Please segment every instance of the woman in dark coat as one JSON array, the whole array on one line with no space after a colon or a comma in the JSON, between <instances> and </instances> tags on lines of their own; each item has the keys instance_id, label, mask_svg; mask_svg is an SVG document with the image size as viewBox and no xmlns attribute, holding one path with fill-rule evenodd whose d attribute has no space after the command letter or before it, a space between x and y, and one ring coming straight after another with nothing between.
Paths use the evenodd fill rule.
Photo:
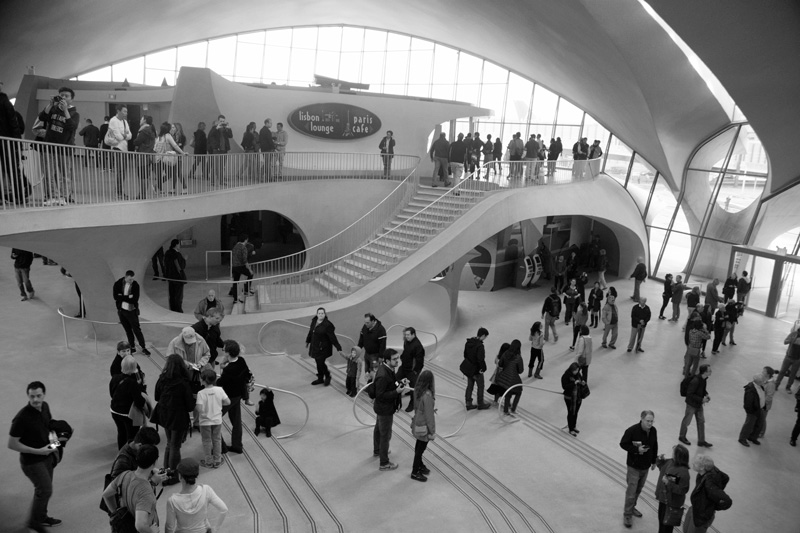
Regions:
<instances>
[{"instance_id":1,"label":"woman in dark coat","mask_svg":"<svg viewBox=\"0 0 800 533\"><path fill-rule=\"evenodd\" d=\"M682 508L689 490L691 476L689 470L689 451L685 446L678 444L673 447L673 458L667 459L662 455L657 459L656 464L660 471L655 494L656 498L659 502L658 510L659 526L658 533L673 533L673 526L664 524L667 508Z\"/></svg>"},{"instance_id":2,"label":"woman in dark coat","mask_svg":"<svg viewBox=\"0 0 800 533\"><path fill-rule=\"evenodd\" d=\"M497 385L507 391L504 406L504 415L516 416L515 412L522 393L522 387L516 387L512 390L508 391L509 388L522 382L520 375L524 370L524 363L521 354L521 342L515 339L511 343L508 349L501 356L498 365L498 375L496 379ZM509 414L509 403L511 410ZM511 399L513 396L513 404Z\"/></svg>"},{"instance_id":3,"label":"woman in dark coat","mask_svg":"<svg viewBox=\"0 0 800 533\"><path fill-rule=\"evenodd\" d=\"M577 436L579 432L576 427L578 413L582 402L583 390L586 384L582 377L579 366L577 362L573 362L568 368L562 376L561 381L565 401L568 412L567 417L569 433L573 436Z\"/></svg>"},{"instance_id":4,"label":"woman in dark coat","mask_svg":"<svg viewBox=\"0 0 800 533\"><path fill-rule=\"evenodd\" d=\"M143 412L145 406L144 387L138 372L138 366L135 360L128 352L121 362L121 373L112 376L109 386L111 398L110 410L114 421L117 427L117 444L119 450L127 443L132 442L139 426L134 426L132 420L128 415L133 404Z\"/></svg>"},{"instance_id":5,"label":"woman in dark coat","mask_svg":"<svg viewBox=\"0 0 800 533\"><path fill-rule=\"evenodd\" d=\"M664 289L662 293L662 305L659 312L659 319L666 319L663 313L667 306L670 302L672 297L673 291L673 274L666 274L664 282Z\"/></svg>"},{"instance_id":6,"label":"woman in dark coat","mask_svg":"<svg viewBox=\"0 0 800 533\"><path fill-rule=\"evenodd\" d=\"M335 332L335 326L328 320L325 309L321 307L317 311L316 315L312 320L309 332L306 339L306 346L309 350L309 356L315 360L317 368L317 379L310 384L315 385L324 383L326 387L330 384L331 376L330 372L325 362L327 358L331 356L333 347L343 356L341 346L336 337Z\"/></svg>"},{"instance_id":7,"label":"woman in dark coat","mask_svg":"<svg viewBox=\"0 0 800 533\"><path fill-rule=\"evenodd\" d=\"M190 413L194 410L195 402L191 389L189 372L181 356L177 354L172 354L167 358L167 362L157 382L155 390L155 398L158 403L156 410L157 415L153 421L164 427L167 441L164 457L164 467L175 470L181 459L180 449L184 436L190 425ZM165 484L173 484L178 482L177 476L169 479Z\"/></svg>"}]
</instances>

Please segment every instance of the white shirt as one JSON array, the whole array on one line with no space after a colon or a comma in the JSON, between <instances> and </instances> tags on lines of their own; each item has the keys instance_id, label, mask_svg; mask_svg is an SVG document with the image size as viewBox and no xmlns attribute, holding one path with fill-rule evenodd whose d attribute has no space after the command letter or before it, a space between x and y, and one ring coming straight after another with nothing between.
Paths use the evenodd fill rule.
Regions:
<instances>
[{"instance_id":1,"label":"white shirt","mask_svg":"<svg viewBox=\"0 0 800 533\"><path fill-rule=\"evenodd\" d=\"M122 151L128 151L127 141L131 139L132 137L131 131L126 120L122 120L114 116L109 120L109 130L112 131L114 136L120 142L111 148L116 148Z\"/></svg>"},{"instance_id":2,"label":"white shirt","mask_svg":"<svg viewBox=\"0 0 800 533\"><path fill-rule=\"evenodd\" d=\"M126 299L121 305L122 309L133 312L134 308L133 304L129 303ZM123 295L127 297L131 291L132 283L127 282L124 284Z\"/></svg>"}]
</instances>

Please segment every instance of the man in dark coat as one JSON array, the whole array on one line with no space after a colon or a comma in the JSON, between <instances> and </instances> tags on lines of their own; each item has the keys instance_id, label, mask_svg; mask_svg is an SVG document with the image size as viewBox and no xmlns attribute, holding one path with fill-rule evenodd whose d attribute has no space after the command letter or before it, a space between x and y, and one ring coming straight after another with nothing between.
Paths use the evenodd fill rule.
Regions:
<instances>
[{"instance_id":1,"label":"man in dark coat","mask_svg":"<svg viewBox=\"0 0 800 533\"><path fill-rule=\"evenodd\" d=\"M485 358L484 340L487 338L489 333L487 329L481 327L478 331L476 337L470 338L466 341L464 351L464 361L461 368L467 379L467 385L465 393L466 406L467 410L480 409L487 409L491 406L484 402L484 374L487 369ZM474 386L477 385L477 405L473 404L472 399L472 394Z\"/></svg>"},{"instance_id":2,"label":"man in dark coat","mask_svg":"<svg viewBox=\"0 0 800 533\"><path fill-rule=\"evenodd\" d=\"M417 337L415 328L411 327L404 328L404 344L401 356L401 363L396 375L400 381L405 378L409 380L409 385L414 389L416 380L424 365L425 350L421 343ZM414 398L413 391L410 395L410 400L405 412L412 412L414 409Z\"/></svg>"},{"instance_id":3,"label":"man in dark coat","mask_svg":"<svg viewBox=\"0 0 800 533\"><path fill-rule=\"evenodd\" d=\"M224 346L219 325L223 319L224 315L219 307L211 307L207 309L204 317L192 326L196 333L204 339L209 347L211 355L208 364L213 366L218 354L217 349Z\"/></svg>"},{"instance_id":4,"label":"man in dark coat","mask_svg":"<svg viewBox=\"0 0 800 533\"><path fill-rule=\"evenodd\" d=\"M757 440L760 430L759 423L761 412L765 406L765 394L763 386L765 380L763 374L758 374L753 377L751 382L744 386L744 399L743 406L746 413L746 419L740 432L739 439L739 443L746 447L750 446L749 442L759 446L761 442Z\"/></svg>"},{"instance_id":5,"label":"man in dark coat","mask_svg":"<svg viewBox=\"0 0 800 533\"><path fill-rule=\"evenodd\" d=\"M138 282L134 280L134 271L128 270L123 278L116 281L113 286L113 294L120 322L126 333L127 339L130 346L132 354L136 352L134 338L138 339L143 354L149 357L150 353L147 349L145 341L140 325L138 317L139 313L138 304L140 293L140 288Z\"/></svg>"},{"instance_id":6,"label":"man in dark coat","mask_svg":"<svg viewBox=\"0 0 800 533\"><path fill-rule=\"evenodd\" d=\"M393 415L399 408L402 394L410 390L406 383L398 381L395 371L400 361L400 356L395 349L387 349L382 354L382 362L377 370L374 381L375 397L373 408L376 415L376 422L373 433L373 456L380 458L379 470L384 471L396 469L398 465L389 461L389 445L392 435Z\"/></svg>"},{"instance_id":7,"label":"man in dark coat","mask_svg":"<svg viewBox=\"0 0 800 533\"><path fill-rule=\"evenodd\" d=\"M364 366L365 372L369 372L374 379L374 373L377 369L380 363L379 359L386 349L386 331L379 320L371 313L364 314L364 324L361 330L357 346L364 349L365 353L364 360L365 364Z\"/></svg>"},{"instance_id":8,"label":"man in dark coat","mask_svg":"<svg viewBox=\"0 0 800 533\"><path fill-rule=\"evenodd\" d=\"M633 425L625 431L619 444L627 453L626 463L627 467L627 484L624 508L624 525L628 528L632 528L632 516L642 518L642 513L635 508L639 496L646 482L649 470L654 470L656 466L656 460L658 456L658 447L657 432L654 426L654 413L648 409L641 413L640 422Z\"/></svg>"}]
</instances>

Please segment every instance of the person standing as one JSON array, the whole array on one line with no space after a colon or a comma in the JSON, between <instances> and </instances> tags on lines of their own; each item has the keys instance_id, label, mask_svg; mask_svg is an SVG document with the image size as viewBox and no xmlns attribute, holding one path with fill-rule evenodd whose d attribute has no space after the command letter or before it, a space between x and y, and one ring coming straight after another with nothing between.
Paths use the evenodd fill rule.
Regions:
<instances>
[{"instance_id":1,"label":"person standing","mask_svg":"<svg viewBox=\"0 0 800 533\"><path fill-rule=\"evenodd\" d=\"M463 134L459 133L456 141L449 145L448 159L450 172L452 173L454 186L458 186L460 184L465 168L465 161L469 156L467 145L463 139Z\"/></svg>"},{"instance_id":2,"label":"person standing","mask_svg":"<svg viewBox=\"0 0 800 533\"><path fill-rule=\"evenodd\" d=\"M523 169L521 162L523 158L525 150L524 144L521 138L521 132L516 132L513 136L508 146L510 166L509 179L522 179Z\"/></svg>"},{"instance_id":3,"label":"person standing","mask_svg":"<svg viewBox=\"0 0 800 533\"><path fill-rule=\"evenodd\" d=\"M374 378L374 373L377 369L380 363L380 359L386 348L386 340L387 336L386 331L381 322L371 313L364 314L364 324L361 329L357 346L364 349L364 364L365 372L370 373L369 382Z\"/></svg>"},{"instance_id":4,"label":"person standing","mask_svg":"<svg viewBox=\"0 0 800 533\"><path fill-rule=\"evenodd\" d=\"M113 375L110 381L109 388L111 398L110 410L117 429L117 441L118 449L122 449L126 444L131 442L139 429L140 425L132 420L130 413L133 406L140 412L145 413L146 398L143 377L133 356L127 355L121 362L120 373Z\"/></svg>"},{"instance_id":5,"label":"person standing","mask_svg":"<svg viewBox=\"0 0 800 533\"><path fill-rule=\"evenodd\" d=\"M524 157L525 165L525 177L526 181L535 179L537 176L536 170L538 170L535 163L538 159L539 144L536 142L535 134L531 134L527 143L525 143L525 153Z\"/></svg>"},{"instance_id":6,"label":"person standing","mask_svg":"<svg viewBox=\"0 0 800 533\"><path fill-rule=\"evenodd\" d=\"M549 330L552 329L554 339L554 343L558 341L558 336L556 330L556 322L559 317L561 309L561 302L556 287L551 287L551 293L544 301L542 309L542 318L545 322L544 341L547 342Z\"/></svg>"},{"instance_id":7,"label":"person standing","mask_svg":"<svg viewBox=\"0 0 800 533\"><path fill-rule=\"evenodd\" d=\"M580 431L576 428L578 412L581 406L586 384L583 380L580 371L580 365L576 362L572 362L562 376L561 381L565 403L567 408L567 414L568 430L571 435L576 437Z\"/></svg>"},{"instance_id":8,"label":"person standing","mask_svg":"<svg viewBox=\"0 0 800 533\"><path fill-rule=\"evenodd\" d=\"M133 141L135 152L143 154L154 154L155 150L156 134L154 128L152 115L143 115L140 120L140 126L136 137ZM136 167L140 184L137 199L143 199L147 197L149 192L155 194L155 188L150 182L150 172L153 167L154 160L154 156L136 156L137 163ZM159 192L161 187L160 174L157 182L159 186Z\"/></svg>"},{"instance_id":9,"label":"person standing","mask_svg":"<svg viewBox=\"0 0 800 533\"><path fill-rule=\"evenodd\" d=\"M174 353L167 356L167 361L155 387L155 399L158 403L155 409L155 413L153 422L163 427L166 435L166 444L163 467L174 470L181 459L181 447L186 433L190 426L190 414L195 410L195 403L190 384L190 374L184 361L179 354ZM167 486L179 482L174 476L162 483Z\"/></svg>"},{"instance_id":10,"label":"person standing","mask_svg":"<svg viewBox=\"0 0 800 533\"><path fill-rule=\"evenodd\" d=\"M736 296L737 302L745 303L746 304L745 300L751 289L752 284L752 280L749 276L747 271L743 271L742 276L738 278L737 285Z\"/></svg>"},{"instance_id":11,"label":"person standing","mask_svg":"<svg viewBox=\"0 0 800 533\"><path fill-rule=\"evenodd\" d=\"M758 436L759 439L764 437L767 425L767 416L772 407L775 393L777 389L774 379L775 377L775 372L773 368L769 366L765 366L761 372L764 376L765 406L761 413L759 424L760 428Z\"/></svg>"},{"instance_id":12,"label":"person standing","mask_svg":"<svg viewBox=\"0 0 800 533\"><path fill-rule=\"evenodd\" d=\"M606 299L606 303L603 308L601 319L604 325L602 341L601 346L604 348L616 349L615 343L616 343L618 332L619 311L615 301L616 299L614 295L609 293ZM611 339L609 343L607 343L608 333L611 333Z\"/></svg>"},{"instance_id":13,"label":"person standing","mask_svg":"<svg viewBox=\"0 0 800 533\"><path fill-rule=\"evenodd\" d=\"M238 241L234 246L231 253L231 259L233 282L229 295L234 296L234 304L245 301L244 296L254 296L249 281L253 278L253 274L249 267L249 256L251 253L249 247L249 236L243 232L239 237ZM242 275L246 276L248 281L243 284L241 291L239 281Z\"/></svg>"},{"instance_id":14,"label":"person standing","mask_svg":"<svg viewBox=\"0 0 800 533\"><path fill-rule=\"evenodd\" d=\"M709 305L712 312L716 310L718 306L723 300L719 293L717 288L720 282L718 278L714 278L712 281L707 284L705 300L705 304Z\"/></svg>"},{"instance_id":15,"label":"person standing","mask_svg":"<svg viewBox=\"0 0 800 533\"><path fill-rule=\"evenodd\" d=\"M584 384L588 384L588 369L592 360L593 347L589 327L584 324L580 329L580 336L577 340L575 351L576 357L576 361L580 367L583 378Z\"/></svg>"},{"instance_id":16,"label":"person standing","mask_svg":"<svg viewBox=\"0 0 800 533\"><path fill-rule=\"evenodd\" d=\"M30 280L30 269L34 258L33 253L22 249L12 248L10 257L14 260L15 277L22 302L35 297L35 292L32 284Z\"/></svg>"},{"instance_id":17,"label":"person standing","mask_svg":"<svg viewBox=\"0 0 800 533\"><path fill-rule=\"evenodd\" d=\"M61 520L48 516L48 504L53 492L53 471L58 459L58 447L54 432L49 431L52 418L49 406L45 400L46 388L42 382L35 381L28 384L26 388L28 403L13 418L9 435L8 448L20 453L20 462L22 471L34 486L34 496L27 525L38 533L46 532L45 526L56 526L61 524Z\"/></svg>"},{"instance_id":18,"label":"person standing","mask_svg":"<svg viewBox=\"0 0 800 533\"><path fill-rule=\"evenodd\" d=\"M126 163L121 153L128 152L128 143L132 138L132 133L127 121L128 111L127 105L119 103L116 107L116 115L110 119L108 132L106 136L106 142L110 142L111 149L113 153L112 155L116 160L113 165L116 172L116 190L118 199L124 199L124 177L128 170Z\"/></svg>"},{"instance_id":19,"label":"person standing","mask_svg":"<svg viewBox=\"0 0 800 533\"><path fill-rule=\"evenodd\" d=\"M309 349L309 356L315 360L317 371L317 379L310 384L314 385L323 384L329 386L331 379L331 375L326 363L326 359L332 355L333 346L336 348L340 356L345 357L342 353L342 348L336 337L334 324L328 319L325 308L319 307L311 323L310 328L306 338L306 348Z\"/></svg>"},{"instance_id":20,"label":"person standing","mask_svg":"<svg viewBox=\"0 0 800 533\"><path fill-rule=\"evenodd\" d=\"M707 392L707 381L713 371L708 364L702 364L699 369L699 374L692 377L687 386L685 403L686 404L685 414L680 426L679 441L687 446L692 444L686 437L688 427L691 422L693 417L697 420L698 446L710 448L712 444L705 440L705 428L704 405L710 401L710 397Z\"/></svg>"},{"instance_id":21,"label":"person standing","mask_svg":"<svg viewBox=\"0 0 800 533\"><path fill-rule=\"evenodd\" d=\"M47 106L38 114L38 119L44 123L45 131L43 141L50 144L43 147L49 176L44 184L46 199L43 205L64 205L68 202L74 202L72 176L72 160L67 154L65 148L59 148L51 145L73 146L76 131L80 121L80 115L72 104L75 94L70 87L60 87L57 95L53 96Z\"/></svg>"},{"instance_id":22,"label":"person standing","mask_svg":"<svg viewBox=\"0 0 800 533\"><path fill-rule=\"evenodd\" d=\"M156 505L157 498L150 482L157 476L153 473L153 468L159 457L158 447L148 444L143 444L136 455L136 470L123 472L107 486L102 495L110 514L117 510L118 504L126 507L133 516L135 531L157 533L159 529L159 523ZM118 502L116 497L118 490L121 495ZM165 482L161 484L175 484Z\"/></svg>"},{"instance_id":23,"label":"person standing","mask_svg":"<svg viewBox=\"0 0 800 533\"><path fill-rule=\"evenodd\" d=\"M397 375L398 380L408 379L409 384L412 389L416 387L416 382L424 365L425 350L421 343L417 337L415 328L411 327L406 327L403 332L404 338L404 343L401 355L401 363ZM414 412L415 398L413 391L410 395L410 400L405 412Z\"/></svg>"},{"instance_id":24,"label":"person standing","mask_svg":"<svg viewBox=\"0 0 800 533\"><path fill-rule=\"evenodd\" d=\"M599 327L599 317L601 310L601 303L604 297L600 282L596 281L594 284L593 288L590 292L588 299L588 306L591 316L591 326L595 328Z\"/></svg>"},{"instance_id":25,"label":"person standing","mask_svg":"<svg viewBox=\"0 0 800 533\"><path fill-rule=\"evenodd\" d=\"M248 392L248 388L252 375L247 364L241 354L241 346L237 341L229 339L225 341L223 350L226 356L225 360L221 363L222 373L216 384L224 390L230 401L229 405L223 407L222 415L228 414L231 427L231 445L227 446L222 442L222 453L232 452L241 454L243 450L242 440L241 401Z\"/></svg>"},{"instance_id":26,"label":"person standing","mask_svg":"<svg viewBox=\"0 0 800 533\"><path fill-rule=\"evenodd\" d=\"M541 329L541 322L537 321L532 326L530 332L529 339L531 342L531 353L528 368L528 377L534 377L538 379L543 379L540 373L543 367L544 357L543 353L544 339Z\"/></svg>"},{"instance_id":27,"label":"person standing","mask_svg":"<svg viewBox=\"0 0 800 533\"><path fill-rule=\"evenodd\" d=\"M218 355L217 348L223 348L224 346L221 336L221 331L219 326L224 317L223 313L219 307L211 307L206 311L206 315L200 320L192 325L192 329L204 340L208 346L210 355L208 362L212 369Z\"/></svg>"},{"instance_id":28,"label":"person standing","mask_svg":"<svg viewBox=\"0 0 800 533\"><path fill-rule=\"evenodd\" d=\"M193 148L193 155L203 157L195 157L192 167L189 174L190 179L196 179L196 170L199 164L204 173L204 178L213 183L213 179L209 172L210 166L210 160L207 156L208 152L207 136L205 132L206 126L205 122L199 122L196 130L193 134L192 140L189 145Z\"/></svg>"},{"instance_id":29,"label":"person standing","mask_svg":"<svg viewBox=\"0 0 800 533\"><path fill-rule=\"evenodd\" d=\"M139 341L142 352L145 356L150 356L150 352L147 350L144 336L139 323L139 313L138 302L140 294L140 288L138 282L134 280L135 273L131 270L127 270L124 277L116 281L113 286L113 293L119 318L127 337L128 342L131 348L131 354L136 353L135 346L135 339Z\"/></svg>"},{"instance_id":30,"label":"person standing","mask_svg":"<svg viewBox=\"0 0 800 533\"><path fill-rule=\"evenodd\" d=\"M560 137L557 137L554 141L551 137L550 145L548 149L548 157L547 155L548 165L547 176L554 176L556 171L556 162L563 151L563 147L562 142Z\"/></svg>"},{"instance_id":31,"label":"person standing","mask_svg":"<svg viewBox=\"0 0 800 533\"><path fill-rule=\"evenodd\" d=\"M627 348L627 352L631 352L635 345L637 353L644 352L641 346L646 327L651 317L650 309L646 304L648 298L641 297L638 304L633 307L631 312L632 328L629 343Z\"/></svg>"},{"instance_id":32,"label":"person standing","mask_svg":"<svg viewBox=\"0 0 800 533\"><path fill-rule=\"evenodd\" d=\"M503 144L501 138L497 137L494 143L492 153L493 165L496 175L498 166L499 166L502 174L502 164L496 163L502 161L503 153Z\"/></svg>"},{"instance_id":33,"label":"person standing","mask_svg":"<svg viewBox=\"0 0 800 533\"><path fill-rule=\"evenodd\" d=\"M675 509L682 510L690 485L689 460L689 452L684 446L679 444L673 447L672 458L666 459L663 454L657 459L656 465L660 470L655 492L655 496L659 503L658 510L659 526L658 533L673 533L674 526L665 524L668 509Z\"/></svg>"},{"instance_id":34,"label":"person standing","mask_svg":"<svg viewBox=\"0 0 800 533\"><path fill-rule=\"evenodd\" d=\"M640 285L646 281L647 275L647 270L646 266L642 257L637 257L637 264L633 272L630 277L634 279L634 291L631 299L638 302L640 298Z\"/></svg>"},{"instance_id":35,"label":"person standing","mask_svg":"<svg viewBox=\"0 0 800 533\"><path fill-rule=\"evenodd\" d=\"M593 143L589 149L588 154L591 176L593 178L599 174L600 170L601 161L600 160L603 154L603 152L600 146L600 140L595 139Z\"/></svg>"},{"instance_id":36,"label":"person standing","mask_svg":"<svg viewBox=\"0 0 800 533\"><path fill-rule=\"evenodd\" d=\"M687 348L684 358L684 363L683 374L685 377L696 373L697 371L702 352L702 345L711 337L698 312L698 315L688 320L686 327L685 340Z\"/></svg>"},{"instance_id":37,"label":"person standing","mask_svg":"<svg viewBox=\"0 0 800 533\"><path fill-rule=\"evenodd\" d=\"M727 302L734 299L737 290L738 284L738 277L736 272L732 272L726 280L723 286L722 292L723 296L723 303L727 304Z\"/></svg>"},{"instance_id":38,"label":"person standing","mask_svg":"<svg viewBox=\"0 0 800 533\"><path fill-rule=\"evenodd\" d=\"M207 146L210 154L219 156L212 158L213 171L213 176L210 182L222 183L224 179L224 174L226 159L224 155L228 153L230 149L230 139L234 136L224 115L219 115L218 119L214 123L207 137Z\"/></svg>"},{"instance_id":39,"label":"person standing","mask_svg":"<svg viewBox=\"0 0 800 533\"><path fill-rule=\"evenodd\" d=\"M197 394L196 405L204 455L201 465L208 468L217 468L222 464L221 445L222 412L224 407L230 405L230 400L222 387L217 386L217 375L213 369L209 368L200 373L203 387Z\"/></svg>"},{"instance_id":40,"label":"person standing","mask_svg":"<svg viewBox=\"0 0 800 533\"><path fill-rule=\"evenodd\" d=\"M487 133L486 141L483 146L482 150L484 159L484 165L486 169L486 180L489 181L489 175L490 167L494 172L496 176L496 172L497 173L495 165L493 162L493 148L492 135Z\"/></svg>"},{"instance_id":41,"label":"person standing","mask_svg":"<svg viewBox=\"0 0 800 533\"><path fill-rule=\"evenodd\" d=\"M566 287L566 268L567 268L564 256L560 254L555 261L554 270L554 287L556 290L556 292L560 294L562 290Z\"/></svg>"},{"instance_id":42,"label":"person standing","mask_svg":"<svg viewBox=\"0 0 800 533\"><path fill-rule=\"evenodd\" d=\"M800 390L799 390L795 395L796 403L795 407L795 411L797 414L797 419L790 436L790 445L795 448L797 444L797 439L800 434Z\"/></svg>"},{"instance_id":43,"label":"person standing","mask_svg":"<svg viewBox=\"0 0 800 533\"><path fill-rule=\"evenodd\" d=\"M730 497L725 493L724 489L729 481L730 477L716 467L712 458L705 455L696 455L691 466L697 471L695 487L690 497L691 506L687 512L684 522L684 531L688 533L706 533L714 520L716 511L730 508L732 504Z\"/></svg>"},{"instance_id":44,"label":"person standing","mask_svg":"<svg viewBox=\"0 0 800 533\"><path fill-rule=\"evenodd\" d=\"M199 475L199 464L194 458L185 458L178 465L176 470L181 482L181 487L180 491L171 495L167 501L166 510L165 533L198 533L215 532L219 530L227 515L228 508L209 485L197 485L196 480ZM214 528L208 518L208 505L215 508L217 513Z\"/></svg>"},{"instance_id":45,"label":"person standing","mask_svg":"<svg viewBox=\"0 0 800 533\"><path fill-rule=\"evenodd\" d=\"M169 305L169 309L174 312L183 313L182 306L184 286L186 278L185 270L186 264L186 260L180 252L180 241L177 239L173 239L168 250L165 254L164 261L165 276L168 282Z\"/></svg>"},{"instance_id":46,"label":"person standing","mask_svg":"<svg viewBox=\"0 0 800 533\"><path fill-rule=\"evenodd\" d=\"M677 322L680 317L680 305L682 301L684 292L686 288L685 284L683 284L681 275L677 275L672 288L672 310L673 308L672 318L668 321Z\"/></svg>"},{"instance_id":47,"label":"person standing","mask_svg":"<svg viewBox=\"0 0 800 533\"><path fill-rule=\"evenodd\" d=\"M464 360L461 365L460 369L467 379L467 385L465 393L466 410L481 409L488 409L490 405L484 402L484 374L487 368L485 361L485 352L484 341L488 337L489 333L487 329L480 327L475 337L467 339L464 349ZM472 395L474 386L477 386L477 405L473 404Z\"/></svg>"},{"instance_id":48,"label":"person standing","mask_svg":"<svg viewBox=\"0 0 800 533\"><path fill-rule=\"evenodd\" d=\"M659 312L658 318L662 320L667 318L664 315L664 311L668 305L671 300L672 296L673 286L673 278L672 274L668 273L665 277L664 284L664 289L662 293L662 306Z\"/></svg>"},{"instance_id":49,"label":"person standing","mask_svg":"<svg viewBox=\"0 0 800 533\"><path fill-rule=\"evenodd\" d=\"M225 314L224 307L220 301L216 297L216 291L211 288L208 292L206 297L200 300L194 310L193 314L197 320L201 320L205 317L208 310L214 308L218 309L223 317Z\"/></svg>"},{"instance_id":50,"label":"person standing","mask_svg":"<svg viewBox=\"0 0 800 533\"><path fill-rule=\"evenodd\" d=\"M394 148L396 143L393 137L393 130L387 130L386 134L379 143L379 148L382 158L384 171L383 176L387 180L391 174L391 165L394 153Z\"/></svg>"},{"instance_id":51,"label":"person standing","mask_svg":"<svg viewBox=\"0 0 800 533\"><path fill-rule=\"evenodd\" d=\"M520 376L524 370L524 364L521 355L521 342L515 338L510 344L509 348L500 356L498 364L498 372L495 382L498 386L505 390L505 400L503 408L505 416L515 417L517 408L522 392L522 387L515 385L521 385L522 382Z\"/></svg>"},{"instance_id":52,"label":"person standing","mask_svg":"<svg viewBox=\"0 0 800 533\"><path fill-rule=\"evenodd\" d=\"M284 158L286 151L286 147L288 143L288 133L283 128L283 124L279 121L277 124L277 130L275 136L275 144L278 155L278 175L281 176L284 162Z\"/></svg>"},{"instance_id":53,"label":"person standing","mask_svg":"<svg viewBox=\"0 0 800 533\"><path fill-rule=\"evenodd\" d=\"M619 444L621 448L627 452L627 484L623 516L625 528L632 528L632 516L642 517L642 513L635 507L639 496L646 482L649 470L655 469L658 455L658 448L657 429L653 426L654 420L654 412L649 410L644 410L641 414L640 421L626 429Z\"/></svg>"},{"instance_id":54,"label":"person standing","mask_svg":"<svg viewBox=\"0 0 800 533\"><path fill-rule=\"evenodd\" d=\"M415 438L415 452L411 478L417 481L423 482L427 481L427 477L430 473L430 469L423 463L422 456L429 442L434 440L436 432L435 415L435 391L434 376L430 370L424 370L419 374L413 395L417 399L412 422L412 434Z\"/></svg>"},{"instance_id":55,"label":"person standing","mask_svg":"<svg viewBox=\"0 0 800 533\"><path fill-rule=\"evenodd\" d=\"M78 133L83 139L83 143L85 147L95 149L99 147L100 139L100 131L93 123L91 119L87 118L85 121L85 125ZM90 159L94 158L96 152L92 151L86 151L84 161L85 166L89 166ZM98 160L95 164L99 164Z\"/></svg>"},{"instance_id":56,"label":"person standing","mask_svg":"<svg viewBox=\"0 0 800 533\"><path fill-rule=\"evenodd\" d=\"M448 159L450 152L450 145L446 138L446 134L442 132L437 140L433 142L429 150L429 155L431 160L434 164L432 179L432 187L438 187L439 175L443 176L443 181L445 186L450 186L451 182L447 180Z\"/></svg>"},{"instance_id":57,"label":"person standing","mask_svg":"<svg viewBox=\"0 0 800 533\"><path fill-rule=\"evenodd\" d=\"M395 349L386 349L382 355L382 363L377 370L374 381L375 395L373 407L376 417L376 422L373 433L373 457L379 457L379 471L395 470L398 465L389 461L389 445L392 435L393 415L399 408L402 394L410 390L405 382L398 381L395 374L395 370L398 366L400 361L400 355Z\"/></svg>"},{"instance_id":58,"label":"person standing","mask_svg":"<svg viewBox=\"0 0 800 533\"><path fill-rule=\"evenodd\" d=\"M760 430L759 421L761 417L761 413L765 407L766 398L763 386L765 380L763 374L757 374L753 377L751 382L744 386L744 409L746 414L746 418L739 435L739 443L746 447L750 446L748 441L756 445L761 445L758 436Z\"/></svg>"},{"instance_id":59,"label":"person standing","mask_svg":"<svg viewBox=\"0 0 800 533\"><path fill-rule=\"evenodd\" d=\"M785 391L791 394L794 381L800 368L800 321L794 323L794 325L789 335L784 339L783 344L788 346L775 383L776 389L779 389L782 380L785 375L788 375L788 380Z\"/></svg>"}]
</instances>

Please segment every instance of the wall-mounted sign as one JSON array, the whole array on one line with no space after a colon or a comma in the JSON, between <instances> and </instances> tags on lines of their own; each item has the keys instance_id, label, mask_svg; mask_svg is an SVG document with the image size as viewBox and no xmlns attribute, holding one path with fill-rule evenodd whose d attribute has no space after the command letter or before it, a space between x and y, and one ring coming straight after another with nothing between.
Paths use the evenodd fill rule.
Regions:
<instances>
[{"instance_id":1,"label":"wall-mounted sign","mask_svg":"<svg viewBox=\"0 0 800 533\"><path fill-rule=\"evenodd\" d=\"M335 103L321 103L304 106L293 111L288 118L288 123L294 130L309 136L332 140L353 140L365 138L381 130L381 121L376 115L365 109L347 104Z\"/></svg>"}]
</instances>

